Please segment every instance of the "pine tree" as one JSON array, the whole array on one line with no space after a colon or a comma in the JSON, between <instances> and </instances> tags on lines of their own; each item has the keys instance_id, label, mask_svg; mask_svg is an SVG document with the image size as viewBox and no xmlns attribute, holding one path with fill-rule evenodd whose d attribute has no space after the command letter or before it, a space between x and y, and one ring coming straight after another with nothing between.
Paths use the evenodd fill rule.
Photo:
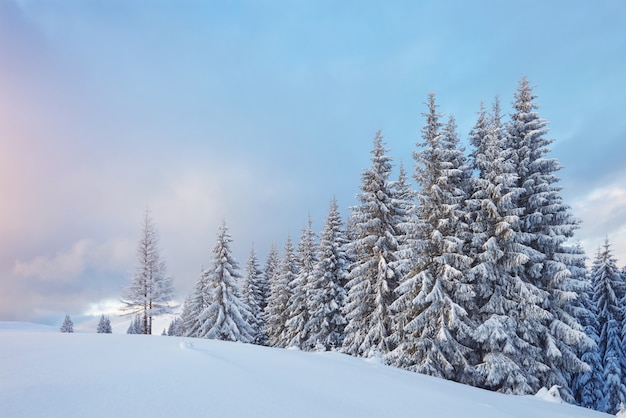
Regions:
<instances>
[{"instance_id":1,"label":"pine tree","mask_svg":"<svg viewBox=\"0 0 626 418\"><path fill-rule=\"evenodd\" d=\"M540 255L539 259L525 265L524 279L548 293L550 316L545 324L546 335L541 336L545 349L541 351L543 357L542 362L549 366L549 370L539 378L546 387L557 385L562 386L562 392L567 390L573 374L588 371L587 365L579 359L578 354L590 349L594 344L585 334L575 314L575 309L580 305L577 300L585 283L570 271L577 263L577 258L584 257L565 246L566 241L574 235L579 223L570 213L569 207L563 203L556 173L562 167L556 159L547 158L552 140L545 137L547 133L547 121L539 117L537 111L536 96L525 77L521 79L515 97L514 112L508 125L506 141L511 152L510 157L517 176L516 186L522 191L517 197L516 206L524 209L519 216L520 232L527 237L527 245Z\"/></svg>"},{"instance_id":2,"label":"pine tree","mask_svg":"<svg viewBox=\"0 0 626 418\"><path fill-rule=\"evenodd\" d=\"M467 377L470 366L467 357L471 350L467 345L473 326L465 306L473 300L473 291L467 277L471 259L463 253L464 239L467 228L464 222L463 206L466 198L467 165L456 134L456 126L452 117L444 128L439 121L441 115L437 113L434 94L430 94L428 103L427 123L422 132L421 151L415 152L416 168L415 178L419 186L417 214L417 236L421 244L415 267L398 288L399 297L392 306L396 314L396 324L404 324L403 337L397 347L386 359L393 364L418 372L457 381L470 381Z\"/></svg>"},{"instance_id":3,"label":"pine tree","mask_svg":"<svg viewBox=\"0 0 626 418\"><path fill-rule=\"evenodd\" d=\"M399 263L399 249L398 238L401 234L399 216L400 208L395 204L393 187L389 180L392 165L379 130L374 139L374 146L372 152L372 166L363 172L361 189L362 193L357 196L361 204L352 208L351 225L354 241L350 243L349 253L353 260L348 275L348 293L344 313L348 322L342 351L351 355L367 357L386 355L392 348L390 338L392 330L390 307L394 300L394 293L401 277L402 267Z\"/></svg>"},{"instance_id":4,"label":"pine tree","mask_svg":"<svg viewBox=\"0 0 626 418\"><path fill-rule=\"evenodd\" d=\"M296 347L300 349L308 349L306 343L308 339L308 331L306 325L309 319L309 296L307 293L314 278L314 269L318 260L317 253L316 235L312 229L312 222L309 216L308 222L308 226L302 230L302 235L299 243L297 256L299 269L293 280L289 283L290 291L290 296L288 304L288 317L282 337L287 347Z\"/></svg>"},{"instance_id":5,"label":"pine tree","mask_svg":"<svg viewBox=\"0 0 626 418\"><path fill-rule=\"evenodd\" d=\"M478 172L478 177L474 179L471 197L468 201L467 214L468 224L472 226L467 252L473 259L470 275L476 293L475 306L470 313L477 326L472 335L475 342L476 368L477 375L474 385L506 393L527 394L536 392L541 386L538 376L545 375L550 368L541 362L542 352L541 337L546 335L545 325L550 315L546 309L548 294L525 280L526 265L541 259L541 254L529 247L527 237L520 232L519 218L524 209L516 206L522 191L517 185L517 175L511 162L511 151L507 148L497 100L492 114L488 116L482 108L477 123L470 136L470 141L474 147L473 158L474 167Z\"/></svg>"},{"instance_id":6,"label":"pine tree","mask_svg":"<svg viewBox=\"0 0 626 418\"><path fill-rule=\"evenodd\" d=\"M73 333L73 322L68 314L67 313L61 326L60 328L60 332L65 333Z\"/></svg>"},{"instance_id":7,"label":"pine tree","mask_svg":"<svg viewBox=\"0 0 626 418\"><path fill-rule=\"evenodd\" d=\"M282 258L270 281L270 297L265 311L266 319L266 334L268 337L268 344L272 347L286 347L287 343L283 338L286 324L289 317L289 302L291 294L291 289L290 284L297 276L299 270L291 239L287 238L284 249L284 253Z\"/></svg>"},{"instance_id":8,"label":"pine tree","mask_svg":"<svg viewBox=\"0 0 626 418\"><path fill-rule=\"evenodd\" d=\"M112 333L112 329L109 317L107 316L101 315L101 317L99 321L97 329L97 333Z\"/></svg>"},{"instance_id":9,"label":"pine tree","mask_svg":"<svg viewBox=\"0 0 626 418\"><path fill-rule=\"evenodd\" d=\"M242 299L238 283L241 276L238 270L238 263L233 257L230 249L231 237L224 222L219 229L216 244L213 250L214 258L212 268L206 270L201 280L206 281L203 291L207 292L206 299L209 305L198 314L198 327L196 337L229 341L238 341L248 343L254 341L254 331L251 325L253 320L251 311Z\"/></svg>"},{"instance_id":10,"label":"pine tree","mask_svg":"<svg viewBox=\"0 0 626 418\"><path fill-rule=\"evenodd\" d=\"M166 266L161 257L158 243L159 237L156 228L147 209L143 221L143 229L137 247L138 264L136 272L131 278L129 286L123 291L122 302L127 315L141 314L142 318L142 334L152 334L152 319L157 316L173 312L171 304L174 291L172 278L166 274Z\"/></svg>"},{"instance_id":11,"label":"pine tree","mask_svg":"<svg viewBox=\"0 0 626 418\"><path fill-rule=\"evenodd\" d=\"M321 234L318 259L314 267L313 279L308 282L306 291L309 316L305 328L308 339L306 343L306 348L326 351L341 347L344 337L344 330L347 322L341 309L345 305L346 293L344 286L346 279L349 265L346 249L347 242L336 200L333 197L324 228Z\"/></svg>"},{"instance_id":12,"label":"pine tree","mask_svg":"<svg viewBox=\"0 0 626 418\"><path fill-rule=\"evenodd\" d=\"M251 324L254 331L254 341L256 344L265 345L267 338L264 332L264 320L262 307L266 305L265 294L265 288L267 287L264 282L265 278L259 267L258 259L252 247L246 267L246 273L242 293L244 301L250 308L252 315L252 320Z\"/></svg>"}]
</instances>

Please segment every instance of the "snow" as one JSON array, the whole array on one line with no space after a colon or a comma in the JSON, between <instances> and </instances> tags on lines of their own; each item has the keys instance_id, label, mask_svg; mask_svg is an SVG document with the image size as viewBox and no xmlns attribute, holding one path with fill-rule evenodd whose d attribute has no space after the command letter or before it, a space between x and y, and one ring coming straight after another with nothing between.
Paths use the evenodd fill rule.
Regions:
<instances>
[{"instance_id":1,"label":"snow","mask_svg":"<svg viewBox=\"0 0 626 418\"><path fill-rule=\"evenodd\" d=\"M608 415L562 403L547 402L538 396L513 396L490 392L455 383L386 366L380 363L333 352L315 353L263 347L235 342L143 335L80 333L69 334L34 324L0 322L0 414L4 417L127 417L146 416L155 417L195 416L234 417L381 417L450 416L472 418L550 417L589 418Z\"/></svg>"}]
</instances>

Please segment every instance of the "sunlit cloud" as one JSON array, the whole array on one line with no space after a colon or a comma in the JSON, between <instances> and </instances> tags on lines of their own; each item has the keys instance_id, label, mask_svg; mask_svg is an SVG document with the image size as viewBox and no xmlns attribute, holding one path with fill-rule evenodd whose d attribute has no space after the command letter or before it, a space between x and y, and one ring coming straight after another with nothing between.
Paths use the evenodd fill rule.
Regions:
<instances>
[{"instance_id":1,"label":"sunlit cloud","mask_svg":"<svg viewBox=\"0 0 626 418\"><path fill-rule=\"evenodd\" d=\"M572 204L575 215L582 219L581 234L585 237L581 241L588 255L592 259L598 247L608 238L611 244L615 255L622 263L626 262L626 186L614 183L595 189Z\"/></svg>"},{"instance_id":2,"label":"sunlit cloud","mask_svg":"<svg viewBox=\"0 0 626 418\"><path fill-rule=\"evenodd\" d=\"M26 261L19 260L15 261L12 272L16 276L20 278L35 278L43 281L66 282L72 282L90 268L97 270L120 268L128 264L133 245L126 241L119 240L98 244L89 239L81 239L65 251L59 251L52 255L41 255Z\"/></svg>"}]
</instances>

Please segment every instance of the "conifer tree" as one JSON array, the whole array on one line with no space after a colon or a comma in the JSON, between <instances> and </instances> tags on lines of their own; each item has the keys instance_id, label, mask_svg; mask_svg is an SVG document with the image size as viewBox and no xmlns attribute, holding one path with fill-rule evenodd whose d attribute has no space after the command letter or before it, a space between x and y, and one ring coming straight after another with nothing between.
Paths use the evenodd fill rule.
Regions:
<instances>
[{"instance_id":1,"label":"conifer tree","mask_svg":"<svg viewBox=\"0 0 626 418\"><path fill-rule=\"evenodd\" d=\"M309 296L306 292L309 290L310 284L314 279L314 269L317 262L317 250L316 235L313 231L310 216L308 222L308 226L302 230L302 235L299 243L297 256L299 269L297 274L290 283L290 297L288 305L288 318L282 337L287 347L296 347L302 349L309 349L306 345L308 338L308 334L306 326L309 319Z\"/></svg>"},{"instance_id":2,"label":"conifer tree","mask_svg":"<svg viewBox=\"0 0 626 418\"><path fill-rule=\"evenodd\" d=\"M477 123L469 138L474 147L473 158L478 177L474 179L471 197L468 201L467 216L472 232L467 251L473 259L470 275L476 295L475 306L471 311L472 319L477 325L471 337L475 341L476 369L477 374L474 384L481 387L506 393L519 394L535 393L541 386L538 376L544 375L550 368L541 361L543 348L541 337L546 335L545 325L550 315L546 308L548 294L525 280L525 270L528 263L533 263L541 258L541 254L529 247L527 237L520 232L519 218L524 209L516 206L522 191L517 185L517 178L506 143L497 100L492 115L487 115L482 107Z\"/></svg>"},{"instance_id":3,"label":"conifer tree","mask_svg":"<svg viewBox=\"0 0 626 418\"><path fill-rule=\"evenodd\" d=\"M390 338L392 330L390 307L394 300L394 293L401 277L401 265L399 265L399 251L398 237L402 234L399 230L399 216L400 208L395 204L393 188L389 180L392 165L379 130L375 137L371 160L373 165L363 173L361 189L362 193L357 196L360 204L352 208L351 224L353 240L350 245L350 256L353 260L348 275L348 294L344 312L347 320L346 333L342 348L345 353L362 357L383 356L392 349Z\"/></svg>"},{"instance_id":4,"label":"conifer tree","mask_svg":"<svg viewBox=\"0 0 626 418\"><path fill-rule=\"evenodd\" d=\"M291 290L290 283L297 277L298 271L298 266L291 239L287 238L284 249L284 253L282 258L270 281L270 297L265 311L266 319L266 332L269 346L285 348L287 344L283 337L286 324L289 317L289 302L291 294Z\"/></svg>"},{"instance_id":5,"label":"conifer tree","mask_svg":"<svg viewBox=\"0 0 626 418\"><path fill-rule=\"evenodd\" d=\"M621 334L624 321L624 307L623 302L626 295L626 284L618 269L607 238L604 244L599 250L593 262L590 274L590 278L593 291L593 302L597 310L598 338L598 349L602 370L604 404L597 407L598 410L614 414L618 409L620 402L626 398L626 388L623 382L624 376L624 352Z\"/></svg>"},{"instance_id":6,"label":"conifer tree","mask_svg":"<svg viewBox=\"0 0 626 418\"><path fill-rule=\"evenodd\" d=\"M330 350L341 347L344 337L344 332L346 321L342 311L346 297L345 283L349 265L346 249L347 242L336 200L333 198L320 239L318 259L314 267L313 280L308 282L306 291L309 315L308 321L305 327L308 338L306 345L307 349Z\"/></svg>"},{"instance_id":7,"label":"conifer tree","mask_svg":"<svg viewBox=\"0 0 626 418\"><path fill-rule=\"evenodd\" d=\"M560 192L559 179L555 174L562 168L557 160L547 157L552 139L546 138L548 122L538 116L536 97L526 78L522 78L515 95L514 110L507 128L507 142L514 171L517 175L516 185L521 192L516 197L516 206L523 209L519 216L519 229L526 237L527 245L540 255L534 262L525 264L524 279L548 293L550 315L545 324L546 335L541 336L545 348L541 352L543 357L542 362L549 366L549 370L539 377L545 386L559 385L567 392L572 374L586 372L588 368L578 357L579 353L585 352L593 346L593 342L585 334L574 312L580 304L577 300L585 283L571 271L577 263L577 259L585 256L572 251L564 244L574 235L579 223L571 214L568 206L564 204Z\"/></svg>"},{"instance_id":8,"label":"conifer tree","mask_svg":"<svg viewBox=\"0 0 626 418\"><path fill-rule=\"evenodd\" d=\"M112 333L112 329L109 317L107 316L101 315L97 328L97 333Z\"/></svg>"},{"instance_id":9,"label":"conifer tree","mask_svg":"<svg viewBox=\"0 0 626 418\"><path fill-rule=\"evenodd\" d=\"M143 229L137 247L138 264L135 274L131 277L129 286L124 291L122 295L122 302L127 315L141 314L142 318L142 334L151 334L153 317L165 314L172 313L171 303L174 291L172 278L166 274L166 265L161 257L158 243L159 235L147 209L143 221Z\"/></svg>"},{"instance_id":10,"label":"conifer tree","mask_svg":"<svg viewBox=\"0 0 626 418\"><path fill-rule=\"evenodd\" d=\"M183 311L181 315L185 332L184 336L191 337L200 338L202 323L199 315L208 308L212 302L212 296L209 278L209 270L206 269L201 272L198 280L194 286L194 288L185 303Z\"/></svg>"},{"instance_id":11,"label":"conifer tree","mask_svg":"<svg viewBox=\"0 0 626 418\"><path fill-rule=\"evenodd\" d=\"M267 339L264 332L264 320L262 308L266 303L265 298L265 287L263 274L259 267L258 259L253 247L251 249L250 254L247 262L245 278L242 292L244 301L250 308L252 315L252 320L251 324L254 331L254 343L264 345Z\"/></svg>"},{"instance_id":12,"label":"conifer tree","mask_svg":"<svg viewBox=\"0 0 626 418\"><path fill-rule=\"evenodd\" d=\"M60 332L65 333L73 333L73 322L68 314L67 313L61 326L60 328Z\"/></svg>"},{"instance_id":13,"label":"conifer tree","mask_svg":"<svg viewBox=\"0 0 626 418\"><path fill-rule=\"evenodd\" d=\"M137 314L131 321L127 330L127 334L144 334L143 324L143 320L141 315Z\"/></svg>"},{"instance_id":14,"label":"conifer tree","mask_svg":"<svg viewBox=\"0 0 626 418\"><path fill-rule=\"evenodd\" d=\"M578 316L586 334L595 344L592 348L581 354L581 360L590 366L588 371L574 375L572 386L572 393L576 403L584 407L595 409L604 408L605 403L604 394L604 382L602 362L598 348L600 324L599 322L597 305L594 296L594 290L591 281L587 277L581 300L582 309ZM579 253L583 253L582 247L578 243L575 247ZM579 266L581 270L585 270L584 265Z\"/></svg>"},{"instance_id":15,"label":"conifer tree","mask_svg":"<svg viewBox=\"0 0 626 418\"><path fill-rule=\"evenodd\" d=\"M416 266L398 288L399 297L392 307L397 313L396 324L404 324L404 336L397 347L388 357L389 362L414 371L457 381L466 381L470 365L467 358L470 348L466 345L469 341L473 326L465 306L473 300L473 292L467 276L471 259L463 254L464 238L467 228L464 223L463 208L466 198L467 165L456 133L456 126L452 117L445 127L439 121L441 115L437 113L434 94L430 94L428 102L427 122L422 131L423 143L417 144L423 148L414 154L416 165L415 178L419 186L417 214L417 236L420 242Z\"/></svg>"},{"instance_id":16,"label":"conifer tree","mask_svg":"<svg viewBox=\"0 0 626 418\"><path fill-rule=\"evenodd\" d=\"M238 268L238 264L232 255L230 247L232 240L224 221L219 229L215 246L213 250L214 259L212 267L206 270L204 276L206 283L204 291L208 293L206 299L209 303L207 307L199 313L198 318L199 325L196 337L229 341L238 341L248 343L254 341L254 331L251 325L253 319L250 309L242 299L238 282L241 278Z\"/></svg>"},{"instance_id":17,"label":"conifer tree","mask_svg":"<svg viewBox=\"0 0 626 418\"><path fill-rule=\"evenodd\" d=\"M182 327L182 321L180 317L177 317L171 321L166 331L165 335L170 336L184 336L183 330Z\"/></svg>"}]
</instances>

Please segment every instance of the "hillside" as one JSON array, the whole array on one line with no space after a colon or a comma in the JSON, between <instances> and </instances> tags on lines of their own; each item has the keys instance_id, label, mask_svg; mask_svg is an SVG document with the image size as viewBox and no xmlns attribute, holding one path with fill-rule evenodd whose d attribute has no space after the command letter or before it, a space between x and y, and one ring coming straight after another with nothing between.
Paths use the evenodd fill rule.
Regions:
<instances>
[{"instance_id":1,"label":"hillside","mask_svg":"<svg viewBox=\"0 0 626 418\"><path fill-rule=\"evenodd\" d=\"M427 417L510 418L516 417L585 418L610 416L570 405L549 402L537 396L515 397L486 391L385 366L373 360L359 359L336 353L309 353L226 342L157 336L82 333L64 334L48 327L32 324L0 323L0 415L4 417L163 417L383 417Z\"/></svg>"}]
</instances>

